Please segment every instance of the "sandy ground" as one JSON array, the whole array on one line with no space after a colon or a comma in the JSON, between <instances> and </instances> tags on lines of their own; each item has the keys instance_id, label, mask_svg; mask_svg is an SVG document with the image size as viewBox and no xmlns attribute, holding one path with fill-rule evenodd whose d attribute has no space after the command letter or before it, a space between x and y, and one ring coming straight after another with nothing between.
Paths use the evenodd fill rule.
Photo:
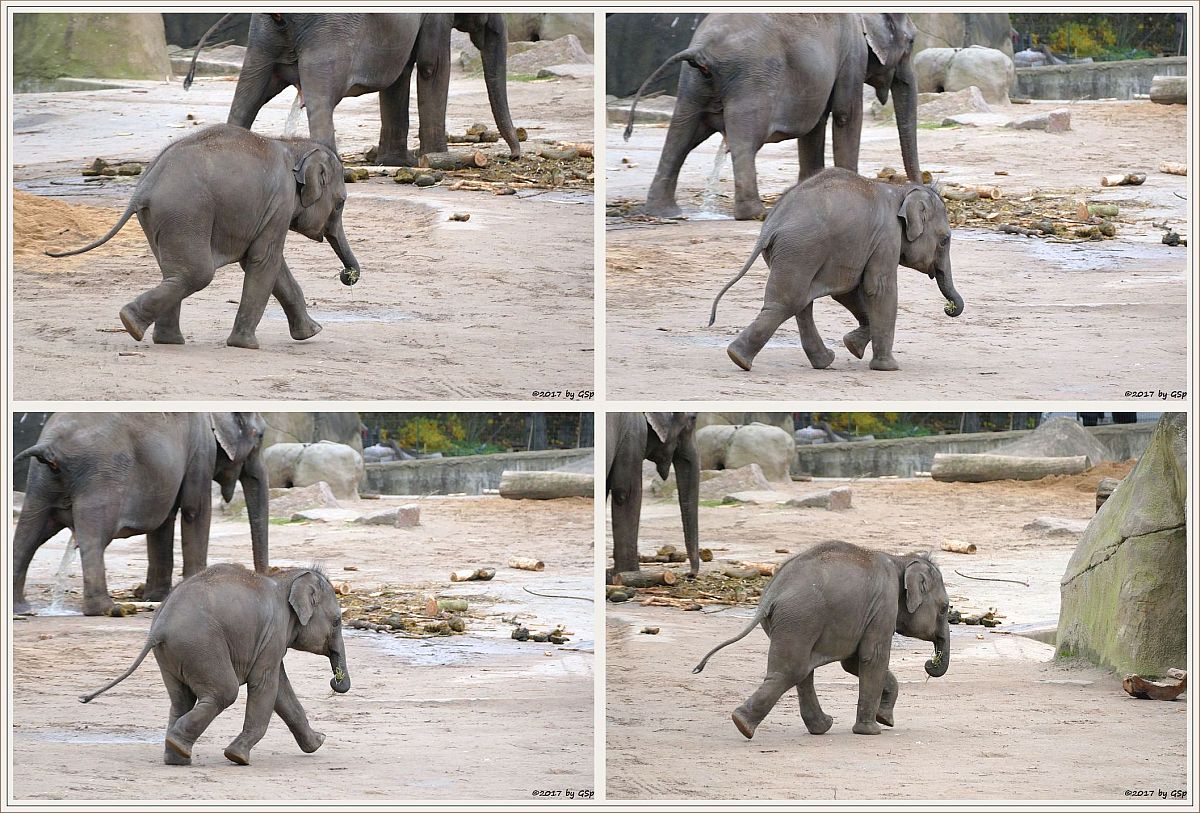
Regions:
<instances>
[{"instance_id":1,"label":"sandy ground","mask_svg":"<svg viewBox=\"0 0 1200 813\"><path fill-rule=\"evenodd\" d=\"M1085 475L1031 483L943 484L927 480L859 480L852 482L854 508L847 512L738 505L701 508L702 541L719 558L780 562L779 547L795 552L833 537L892 552L928 550L947 540L974 541L978 555L937 554L953 605L981 609L993 607L1006 616L1002 627L952 626L951 667L944 679L927 679L921 664L932 655L929 643L896 636L890 664L900 683L895 727L874 738L852 735L858 681L833 664L816 671L817 692L834 725L825 736L808 735L793 695L785 696L748 742L734 728L729 715L756 688L765 668L768 638L759 630L717 655L699 676L690 670L711 647L739 632L753 614L751 608L708 606L698 613L629 603L607 606L607 798L792 799L1038 799L1124 799L1126 790L1176 791L1186 787L1187 702L1154 703L1125 696L1117 677L1085 664L1053 661L1053 647L1014 633L1055 626L1059 603L1059 582L1078 537L1046 536L1022 528L1041 515L1085 520L1094 513L1094 487L1101 476L1122 476L1132 464L1107 464ZM643 506L641 550L669 542L681 546L677 505L658 499ZM801 494L840 483L832 480L781 487ZM1016 579L1030 586L965 579L956 570L969 576ZM657 636L639 634L646 624L662 628Z\"/></svg>"},{"instance_id":2,"label":"sandy ground","mask_svg":"<svg viewBox=\"0 0 1200 813\"><path fill-rule=\"evenodd\" d=\"M290 234L285 254L324 332L303 343L290 339L281 308L272 301L258 332L260 352L226 347L243 279L236 265L220 270L211 286L185 300L181 322L188 344L181 347L138 343L119 330L118 309L161 278L144 239L128 247L102 247L72 262L19 256L14 263L13 352L16 399L385 399L529 398L535 390L593 391L593 198L589 191L521 190L517 196L397 185L384 177L348 186L347 235L364 272L360 283L349 289L337 280L340 265L329 247ZM10 152L15 188L110 209L109 225L125 207L134 182L125 180L85 185L78 171L98 155L113 160L150 160L169 140L188 133L190 113L206 124L224 122L235 85L233 79L201 79L185 94L178 83L136 83L133 89L17 95L13 98L14 138ZM565 79L509 83L513 115L534 140L593 140L592 82ZM341 152L360 151L378 140L377 95L344 100L335 116ZM456 133L477 119L490 121L483 81L456 76L452 82L448 129ZM255 130L281 135L294 94L289 90L263 110ZM469 222L448 222L454 211L470 213Z\"/></svg>"},{"instance_id":3,"label":"sandy ground","mask_svg":"<svg viewBox=\"0 0 1200 813\"><path fill-rule=\"evenodd\" d=\"M1062 134L982 128L920 129L918 136L922 166L944 181L1001 186L1005 197L1024 196L1031 191L1088 188L1087 199L1125 204L1117 240L1066 245L965 227L954 230L952 257L955 281L967 307L958 319L946 318L936 285L920 273L901 268L895 352L900 372L875 373L843 347L840 337L855 325L851 316L833 300L820 300L814 309L817 326L837 357L830 368L814 371L804 355L793 323L785 323L746 373L729 361L724 349L761 308L766 266L761 259L723 299L714 327L706 327L712 298L750 255L761 224L732 221L732 169L724 163L715 206L700 210L721 137L715 135L690 155L679 181L679 201L689 219L654 225L610 218L606 239L608 393L617 398L777 398L783 381L826 398L891 399L948 398L1059 398L1122 399L1128 390L1183 391L1186 387L1186 249L1162 246L1160 222L1186 233L1188 178L1157 173L1160 161L1186 162L1186 109L1139 102L1072 103L1072 131ZM639 125L627 144L616 126L607 127L607 199L644 201L666 133L665 127ZM795 141L765 146L756 160L761 194L778 194L794 183L798 166ZM884 165L899 166L900 154L894 124L868 122L864 127L859 171L871 176ZM1100 189L1100 176L1117 171L1148 171L1144 186ZM1014 117L1052 105L1036 103L1012 108Z\"/></svg>"},{"instance_id":4,"label":"sandy ground","mask_svg":"<svg viewBox=\"0 0 1200 813\"><path fill-rule=\"evenodd\" d=\"M153 616L143 613L123 619L64 616L23 618L13 623L12 754L11 792L15 799L103 800L192 799L333 799L383 802L398 799L529 799L535 789L586 791L593 783L593 604L588 601L535 597L523 590L591 597L593 501L578 499L519 504L494 497L424 498L419 529L316 524L271 525L272 562L283 566L322 562L334 580L349 580L357 592L388 586L429 587L431 594L475 596L482 616L470 618L467 635L418 640L356 630L345 632L352 691L336 697L328 688L328 665L323 658L291 651L286 668L314 727L328 736L322 748L310 756L300 752L282 722L275 718L247 768L236 768L221 752L241 728L245 694L199 739L191 768L165 767L161 756L168 701L152 656L133 676L89 705L80 705L75 698L121 673L140 649ZM145 539L115 540L105 557L111 590L128 589L145 579ZM245 520L222 519L217 511L209 562L248 562L250 543ZM30 572L30 597L36 606L47 606L66 538L60 536L39 550ZM573 635L565 646L514 642L503 618L514 616L533 629L562 623ZM452 567L496 565L495 580L450 586L446 575ZM510 555L541 557L547 565L542 573L503 568ZM77 608L82 584L78 574L67 580L66 606ZM371 511L378 501L347 506Z\"/></svg>"}]
</instances>

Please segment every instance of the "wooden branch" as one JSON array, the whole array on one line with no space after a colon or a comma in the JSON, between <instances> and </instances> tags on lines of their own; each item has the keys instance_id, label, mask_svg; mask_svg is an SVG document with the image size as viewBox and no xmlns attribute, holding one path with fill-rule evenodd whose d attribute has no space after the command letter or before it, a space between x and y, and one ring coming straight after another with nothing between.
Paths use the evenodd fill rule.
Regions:
<instances>
[{"instance_id":1,"label":"wooden branch","mask_svg":"<svg viewBox=\"0 0 1200 813\"><path fill-rule=\"evenodd\" d=\"M594 493L594 474L553 471L510 471L502 472L499 488L500 496L509 499L553 499L571 497L592 497Z\"/></svg>"},{"instance_id":2,"label":"wooden branch","mask_svg":"<svg viewBox=\"0 0 1200 813\"><path fill-rule=\"evenodd\" d=\"M994 454L958 454L936 453L931 469L932 479L942 482L985 482L997 480L1035 480L1052 475L1079 474L1088 469L1086 456L1062 457L1019 457Z\"/></svg>"}]
</instances>

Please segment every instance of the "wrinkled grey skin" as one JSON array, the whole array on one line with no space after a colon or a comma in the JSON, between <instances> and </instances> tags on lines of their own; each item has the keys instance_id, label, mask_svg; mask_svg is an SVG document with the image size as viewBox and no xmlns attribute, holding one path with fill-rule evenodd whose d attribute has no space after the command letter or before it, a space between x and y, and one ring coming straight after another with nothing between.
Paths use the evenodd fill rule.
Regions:
<instances>
[{"instance_id":1,"label":"wrinkled grey skin","mask_svg":"<svg viewBox=\"0 0 1200 813\"><path fill-rule=\"evenodd\" d=\"M845 671L859 677L859 694L854 734L880 734L878 722L891 727L899 687L889 665L893 633L934 643L935 656L924 665L930 677L943 677L949 666L948 598L939 569L926 555L892 555L866 549L844 542L825 542L784 562L763 592L755 618L741 633L711 650L692 671L699 674L714 653L739 640L760 624L770 639L766 677L758 690L731 714L736 727L748 739L785 692L796 687L803 721L811 734L823 734L830 729L833 720L821 710L813 684L813 670L838 660Z\"/></svg>"},{"instance_id":2,"label":"wrinkled grey skin","mask_svg":"<svg viewBox=\"0 0 1200 813\"><path fill-rule=\"evenodd\" d=\"M114 605L107 588L103 554L112 540L146 533L148 562L144 599L162 601L171 589L175 520L180 517L184 578L202 571L206 567L212 504L211 483L217 481L226 502L232 498L236 484L241 482L247 505L255 569L265 571L268 566L269 480L259 452L265 424L258 413L57 413L48 420L36 444L13 459L30 458L26 495L13 540L13 584L14 612L30 610L24 594L27 570L38 547L66 527L74 533L82 561L85 615L106 615Z\"/></svg>"},{"instance_id":3,"label":"wrinkled grey skin","mask_svg":"<svg viewBox=\"0 0 1200 813\"><path fill-rule=\"evenodd\" d=\"M300 89L307 112L311 137L335 148L333 110L343 98L379 92L381 127L376 163L391 166L413 166L418 160L408 149L409 98L414 68L416 73L421 153L447 150L446 120L450 67L450 36L452 27L467 32L481 53L485 82L497 127L515 159L522 153L507 102L507 32L503 14L252 14L249 41L227 123L250 129L262 107L289 85Z\"/></svg>"},{"instance_id":4,"label":"wrinkled grey skin","mask_svg":"<svg viewBox=\"0 0 1200 813\"><path fill-rule=\"evenodd\" d=\"M826 124L832 118L834 165L857 171L863 111L862 84L872 85L881 104L893 95L905 173L912 179L921 178L917 149L917 84L910 60L916 30L906 14L796 13L752 14L710 14L699 25L688 48L672 57L643 83L643 90L671 65L682 62L676 105L645 207L647 213L662 217L678 217L681 211L675 200L678 175L687 154L716 132L724 134L732 158L735 186L735 216L738 220L761 218L765 211L757 187L755 157L762 145L797 138L801 182L823 168ZM624 137L629 138L634 118L635 100Z\"/></svg>"},{"instance_id":5,"label":"wrinkled grey skin","mask_svg":"<svg viewBox=\"0 0 1200 813\"><path fill-rule=\"evenodd\" d=\"M611 495L614 545L614 573L637 571L639 566L637 545L642 497L642 461L647 460L654 462L661 477L665 480L674 465L678 489L678 497L691 576L697 575L699 567L698 513L700 474L700 455L695 443L695 413L617 413L609 412L606 417L606 494Z\"/></svg>"},{"instance_id":6,"label":"wrinkled grey skin","mask_svg":"<svg viewBox=\"0 0 1200 813\"><path fill-rule=\"evenodd\" d=\"M289 648L326 656L334 673L329 686L340 694L351 689L341 628L341 609L332 585L322 571L311 569L287 569L267 577L234 564L217 564L182 582L157 611L143 650L125 673L95 692L79 697L86 704L133 673L152 649L170 698L170 716L165 738L164 762L169 765L190 765L194 743L218 715L237 699L240 685L248 685L244 728L223 752L235 764L248 765L252 749L265 734L273 711L284 720L302 751L312 753L324 743L325 735L312 729L288 679L282 661Z\"/></svg>"},{"instance_id":7,"label":"wrinkled grey skin","mask_svg":"<svg viewBox=\"0 0 1200 813\"><path fill-rule=\"evenodd\" d=\"M782 323L795 315L805 353L815 369L830 366L835 356L821 339L812 316L813 301L830 295L855 316L860 325L842 338L846 348L861 359L869 342L872 347L872 370L899 370L892 353L897 307L897 267L901 265L920 271L936 281L946 301L943 312L954 318L963 312L963 300L954 288L950 258L950 228L943 200L932 187L912 183L900 185L867 180L847 169L830 168L786 191L765 220L754 251L741 270L714 299L709 325L713 325L720 297L747 272L761 252L770 268L762 311L728 347L729 357L743 370L750 370L753 360Z\"/></svg>"},{"instance_id":8,"label":"wrinkled grey skin","mask_svg":"<svg viewBox=\"0 0 1200 813\"><path fill-rule=\"evenodd\" d=\"M209 286L217 269L237 261L245 273L241 300L227 345L257 350L256 328L273 294L287 315L291 337L300 341L316 335L322 328L308 314L303 293L282 255L289 229L318 242L327 239L343 266L342 282L353 285L361 270L348 244L343 227L342 212L346 197L341 161L331 149L308 139L269 139L229 125L215 125L170 144L145 170L123 215L107 234L83 248L46 254L55 258L83 253L108 242L135 213L163 274L163 282L121 308L120 317L126 331L138 341L152 323L154 343L184 344L179 322L182 299Z\"/></svg>"}]
</instances>

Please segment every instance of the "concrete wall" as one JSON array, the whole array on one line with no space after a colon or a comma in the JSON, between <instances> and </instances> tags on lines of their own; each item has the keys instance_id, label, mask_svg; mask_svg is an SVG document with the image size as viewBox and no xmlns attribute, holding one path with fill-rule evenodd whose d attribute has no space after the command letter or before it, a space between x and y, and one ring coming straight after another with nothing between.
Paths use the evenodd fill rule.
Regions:
<instances>
[{"instance_id":1,"label":"concrete wall","mask_svg":"<svg viewBox=\"0 0 1200 813\"><path fill-rule=\"evenodd\" d=\"M925 437L802 446L797 448L797 466L800 473L823 477L881 476L886 475L911 476L918 471L929 471L935 453L983 453L1029 434L1033 429L990 433L938 435ZM1123 460L1141 456L1155 427L1155 423L1140 423L1085 428L1110 451L1109 460Z\"/></svg>"},{"instance_id":2,"label":"concrete wall","mask_svg":"<svg viewBox=\"0 0 1200 813\"><path fill-rule=\"evenodd\" d=\"M569 466L575 471L591 471L589 461L594 457L594 450L590 448L506 453L365 464L366 476L362 490L366 492L413 495L462 493L481 494L486 489L498 489L501 473L506 470L531 471L553 470Z\"/></svg>"},{"instance_id":3,"label":"concrete wall","mask_svg":"<svg viewBox=\"0 0 1200 813\"><path fill-rule=\"evenodd\" d=\"M1014 96L1036 99L1096 99L1107 98L1132 99L1134 94L1148 94L1153 76L1158 75L1186 75L1186 56L1047 66L1016 69L1017 78Z\"/></svg>"}]
</instances>

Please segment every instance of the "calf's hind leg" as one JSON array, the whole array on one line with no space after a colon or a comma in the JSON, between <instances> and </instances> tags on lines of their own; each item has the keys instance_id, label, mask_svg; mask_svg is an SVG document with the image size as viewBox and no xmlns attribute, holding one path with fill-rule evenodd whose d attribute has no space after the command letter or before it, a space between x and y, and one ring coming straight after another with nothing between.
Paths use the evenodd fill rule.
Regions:
<instances>
[{"instance_id":1,"label":"calf's hind leg","mask_svg":"<svg viewBox=\"0 0 1200 813\"><path fill-rule=\"evenodd\" d=\"M858 327L845 334L843 338L843 342L847 349L859 359L863 357L867 345L871 339L870 323L868 318L864 294L861 285L846 293L834 295L834 299L845 307L858 320Z\"/></svg>"},{"instance_id":2,"label":"calf's hind leg","mask_svg":"<svg viewBox=\"0 0 1200 813\"><path fill-rule=\"evenodd\" d=\"M208 236L194 234L188 230L161 236L158 244L148 235L163 277L163 281L124 306L119 313L124 328L136 340L141 341L149 324L155 324L154 341L158 343L183 344L184 339L179 327L180 306L184 298L203 289L212 281L215 271L208 247Z\"/></svg>"},{"instance_id":3,"label":"calf's hind leg","mask_svg":"<svg viewBox=\"0 0 1200 813\"><path fill-rule=\"evenodd\" d=\"M169 732L179 718L191 711L195 706L197 699L189 687L172 674L160 663L159 668L171 702L167 731ZM164 764L173 765L191 765L191 757L182 755L168 745L164 744Z\"/></svg>"},{"instance_id":4,"label":"calf's hind leg","mask_svg":"<svg viewBox=\"0 0 1200 813\"><path fill-rule=\"evenodd\" d=\"M732 719L739 732L748 739L752 738L757 727L773 708L784 693L801 683L802 679L797 673L796 662L794 657L784 655L783 647L773 639L768 652L767 674L759 688L732 713ZM788 642L788 651L794 651L794 642ZM811 669L807 678L811 681Z\"/></svg>"},{"instance_id":5,"label":"calf's hind leg","mask_svg":"<svg viewBox=\"0 0 1200 813\"><path fill-rule=\"evenodd\" d=\"M826 346L817 329L813 317L813 303L811 303L796 316L796 321L801 337L802 346L812 366L816 369L825 369L832 363L835 357L835 353Z\"/></svg>"}]
</instances>

